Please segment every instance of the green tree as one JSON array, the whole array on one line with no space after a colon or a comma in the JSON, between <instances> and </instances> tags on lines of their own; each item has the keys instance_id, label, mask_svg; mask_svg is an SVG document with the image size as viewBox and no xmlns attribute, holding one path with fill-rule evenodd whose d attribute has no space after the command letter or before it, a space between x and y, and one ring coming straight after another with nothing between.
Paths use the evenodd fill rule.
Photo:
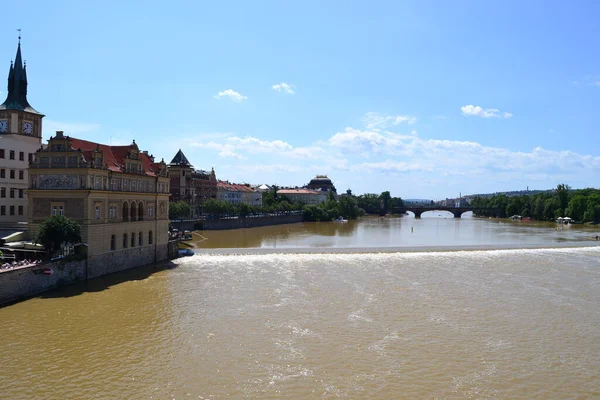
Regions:
<instances>
[{"instance_id":1,"label":"green tree","mask_svg":"<svg viewBox=\"0 0 600 400\"><path fill-rule=\"evenodd\" d=\"M169 219L179 219L190 218L191 213L191 209L189 205L183 201L178 202L169 204Z\"/></svg>"},{"instance_id":2,"label":"green tree","mask_svg":"<svg viewBox=\"0 0 600 400\"><path fill-rule=\"evenodd\" d=\"M564 213L564 212L568 205L569 199L569 192L571 188L568 185L564 184L558 184L556 190L556 194L558 198L559 202L560 214Z\"/></svg>"},{"instance_id":3,"label":"green tree","mask_svg":"<svg viewBox=\"0 0 600 400\"><path fill-rule=\"evenodd\" d=\"M59 251L63 244L75 244L81 242L80 229L80 225L75 221L64 216L51 216L42 222L39 226L35 242L43 245L47 252L54 254Z\"/></svg>"},{"instance_id":4,"label":"green tree","mask_svg":"<svg viewBox=\"0 0 600 400\"><path fill-rule=\"evenodd\" d=\"M584 221L584 215L587 209L587 204L588 200L585 195L577 194L571 198L565 211L565 215L566 215L576 221Z\"/></svg>"},{"instance_id":5,"label":"green tree","mask_svg":"<svg viewBox=\"0 0 600 400\"><path fill-rule=\"evenodd\" d=\"M368 214L378 214L380 210L380 204L379 195L372 193L367 193L357 197L358 207L362 208Z\"/></svg>"},{"instance_id":6,"label":"green tree","mask_svg":"<svg viewBox=\"0 0 600 400\"><path fill-rule=\"evenodd\" d=\"M389 210L391 203L392 198L389 191L385 191L380 194L378 198L380 201L380 209L381 207L381 202L383 202L383 213L385 214Z\"/></svg>"},{"instance_id":7,"label":"green tree","mask_svg":"<svg viewBox=\"0 0 600 400\"><path fill-rule=\"evenodd\" d=\"M364 213L358 206L355 198L350 196L343 196L339 199L337 208L339 213L343 218L350 219L355 219L360 216Z\"/></svg>"}]
</instances>

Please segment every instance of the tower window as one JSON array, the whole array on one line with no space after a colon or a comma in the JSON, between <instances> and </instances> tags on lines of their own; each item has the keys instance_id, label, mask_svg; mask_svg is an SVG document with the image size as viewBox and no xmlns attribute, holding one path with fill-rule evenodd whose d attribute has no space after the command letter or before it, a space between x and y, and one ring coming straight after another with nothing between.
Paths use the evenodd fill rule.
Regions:
<instances>
[{"instance_id":1,"label":"tower window","mask_svg":"<svg viewBox=\"0 0 600 400\"><path fill-rule=\"evenodd\" d=\"M9 157L12 160L16 159L15 158L15 152L14 150L10 150Z\"/></svg>"}]
</instances>

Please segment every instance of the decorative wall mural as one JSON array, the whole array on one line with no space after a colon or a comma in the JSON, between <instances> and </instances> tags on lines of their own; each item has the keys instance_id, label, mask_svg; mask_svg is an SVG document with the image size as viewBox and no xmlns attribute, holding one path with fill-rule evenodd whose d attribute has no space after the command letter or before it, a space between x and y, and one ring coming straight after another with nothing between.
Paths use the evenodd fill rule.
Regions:
<instances>
[{"instance_id":1,"label":"decorative wall mural","mask_svg":"<svg viewBox=\"0 0 600 400\"><path fill-rule=\"evenodd\" d=\"M39 182L38 189L77 189L79 186L77 175L39 175Z\"/></svg>"}]
</instances>

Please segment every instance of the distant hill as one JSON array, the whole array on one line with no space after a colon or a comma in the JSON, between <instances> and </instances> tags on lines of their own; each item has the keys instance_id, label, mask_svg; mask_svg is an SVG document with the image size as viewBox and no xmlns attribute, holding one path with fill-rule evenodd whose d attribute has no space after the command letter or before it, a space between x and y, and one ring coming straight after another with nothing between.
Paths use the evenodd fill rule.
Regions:
<instances>
[{"instance_id":1,"label":"distant hill","mask_svg":"<svg viewBox=\"0 0 600 400\"><path fill-rule=\"evenodd\" d=\"M504 194L508 197L517 196L534 195L540 193L552 192L555 189L550 189L546 190L530 190L512 191L500 192L481 194L474 194L463 196L464 197L472 198L479 197L492 197L496 195L500 195Z\"/></svg>"}]
</instances>

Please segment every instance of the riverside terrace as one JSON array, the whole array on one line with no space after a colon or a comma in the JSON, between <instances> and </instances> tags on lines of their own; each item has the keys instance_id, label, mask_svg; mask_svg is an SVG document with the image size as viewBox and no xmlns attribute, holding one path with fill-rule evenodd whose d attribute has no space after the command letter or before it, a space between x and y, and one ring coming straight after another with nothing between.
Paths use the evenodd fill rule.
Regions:
<instances>
[{"instance_id":1,"label":"riverside terrace","mask_svg":"<svg viewBox=\"0 0 600 400\"><path fill-rule=\"evenodd\" d=\"M436 205L417 205L413 206L409 206L399 207L392 209L392 213L405 214L408 210L414 213L416 218L420 218L423 213L429 211L450 211L454 216L454 218L461 218L462 214L469 211L475 212L480 211L485 211L495 217L500 217L504 215L504 210L501 208L490 208L472 207L468 206L464 207L456 207Z\"/></svg>"}]
</instances>

